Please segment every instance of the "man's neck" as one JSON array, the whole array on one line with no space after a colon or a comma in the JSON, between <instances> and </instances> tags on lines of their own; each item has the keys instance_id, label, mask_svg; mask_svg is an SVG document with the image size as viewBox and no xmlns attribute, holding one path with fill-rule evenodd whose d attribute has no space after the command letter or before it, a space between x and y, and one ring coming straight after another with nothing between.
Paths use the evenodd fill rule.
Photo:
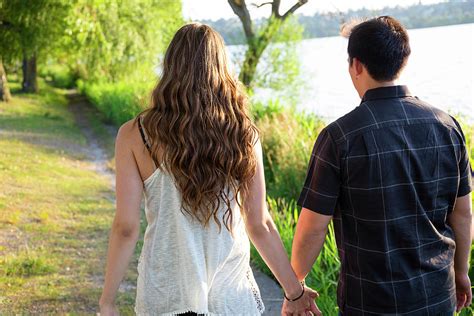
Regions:
<instances>
[{"instance_id":1,"label":"man's neck","mask_svg":"<svg viewBox=\"0 0 474 316\"><path fill-rule=\"evenodd\" d=\"M367 82L361 90L360 93L360 97L362 98L368 90L374 89L382 87L387 87L399 85L398 84L396 80L382 82L373 80L372 80L368 82Z\"/></svg>"}]
</instances>

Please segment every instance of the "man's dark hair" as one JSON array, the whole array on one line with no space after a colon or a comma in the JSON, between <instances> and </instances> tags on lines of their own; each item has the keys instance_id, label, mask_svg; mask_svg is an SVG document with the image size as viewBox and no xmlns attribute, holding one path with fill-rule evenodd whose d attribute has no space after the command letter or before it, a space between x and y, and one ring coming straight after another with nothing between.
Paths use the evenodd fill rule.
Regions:
<instances>
[{"instance_id":1,"label":"man's dark hair","mask_svg":"<svg viewBox=\"0 0 474 316\"><path fill-rule=\"evenodd\" d=\"M409 43L409 38L406 29L395 19L389 16L382 16L360 23L353 27L350 33L348 44L348 53L351 65L353 58L357 58L367 69L372 78L378 81L390 81L396 79L404 66L411 51Z\"/></svg>"}]
</instances>

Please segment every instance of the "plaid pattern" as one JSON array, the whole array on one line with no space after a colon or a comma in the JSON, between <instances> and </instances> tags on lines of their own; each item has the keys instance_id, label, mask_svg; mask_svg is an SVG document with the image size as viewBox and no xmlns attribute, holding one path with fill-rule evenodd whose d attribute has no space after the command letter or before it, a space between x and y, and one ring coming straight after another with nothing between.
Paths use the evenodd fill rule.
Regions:
<instances>
[{"instance_id":1,"label":"plaid pattern","mask_svg":"<svg viewBox=\"0 0 474 316\"><path fill-rule=\"evenodd\" d=\"M345 315L437 315L441 312L453 312L455 304L455 289L453 263L455 246L453 230L446 224L446 217L452 210L457 196L463 196L471 191L471 172L464 136L458 123L451 116L411 96L406 86L394 86L368 90L358 107L325 128L316 141L310 161L306 180L298 202L300 206L325 215L333 215L337 242L341 264L341 270L338 288L338 305Z\"/></svg>"}]
</instances>

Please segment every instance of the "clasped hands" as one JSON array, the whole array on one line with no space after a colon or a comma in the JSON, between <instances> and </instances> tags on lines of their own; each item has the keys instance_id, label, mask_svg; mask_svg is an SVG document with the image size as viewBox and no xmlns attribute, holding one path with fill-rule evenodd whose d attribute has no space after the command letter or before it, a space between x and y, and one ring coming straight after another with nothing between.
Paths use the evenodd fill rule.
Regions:
<instances>
[{"instance_id":1,"label":"clasped hands","mask_svg":"<svg viewBox=\"0 0 474 316\"><path fill-rule=\"evenodd\" d=\"M307 316L314 315L321 316L322 314L318 308L315 302L319 295L316 291L304 285L304 295L299 299L295 301L289 301L285 299L282 307L281 316Z\"/></svg>"}]
</instances>

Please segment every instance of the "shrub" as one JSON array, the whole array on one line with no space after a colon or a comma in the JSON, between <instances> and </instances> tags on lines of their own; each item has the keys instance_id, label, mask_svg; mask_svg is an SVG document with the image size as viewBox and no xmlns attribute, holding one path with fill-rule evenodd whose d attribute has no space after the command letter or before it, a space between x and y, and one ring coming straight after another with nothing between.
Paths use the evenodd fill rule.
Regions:
<instances>
[{"instance_id":1,"label":"shrub","mask_svg":"<svg viewBox=\"0 0 474 316\"><path fill-rule=\"evenodd\" d=\"M297 111L293 108L285 107L277 101L272 101L265 105L258 103L252 108L253 117L261 133L264 161L265 174L268 194L274 198L284 198L288 200L297 198L303 185L306 174L307 167L314 143L318 134L324 126L324 122L315 115Z\"/></svg>"},{"instance_id":2,"label":"shrub","mask_svg":"<svg viewBox=\"0 0 474 316\"><path fill-rule=\"evenodd\" d=\"M55 65L50 65L46 66L41 70L40 75L48 81L54 86L60 88L68 88L66 89L72 88L76 85L77 75L73 73L69 67L63 65L57 64L53 64Z\"/></svg>"},{"instance_id":3,"label":"shrub","mask_svg":"<svg viewBox=\"0 0 474 316\"><path fill-rule=\"evenodd\" d=\"M115 124L120 125L136 116L137 114L147 106L148 96L151 90L152 85L141 82L128 82L123 81L116 83L99 82L90 84L81 82L79 86L81 90L94 105L104 114L107 121Z\"/></svg>"}]
</instances>

